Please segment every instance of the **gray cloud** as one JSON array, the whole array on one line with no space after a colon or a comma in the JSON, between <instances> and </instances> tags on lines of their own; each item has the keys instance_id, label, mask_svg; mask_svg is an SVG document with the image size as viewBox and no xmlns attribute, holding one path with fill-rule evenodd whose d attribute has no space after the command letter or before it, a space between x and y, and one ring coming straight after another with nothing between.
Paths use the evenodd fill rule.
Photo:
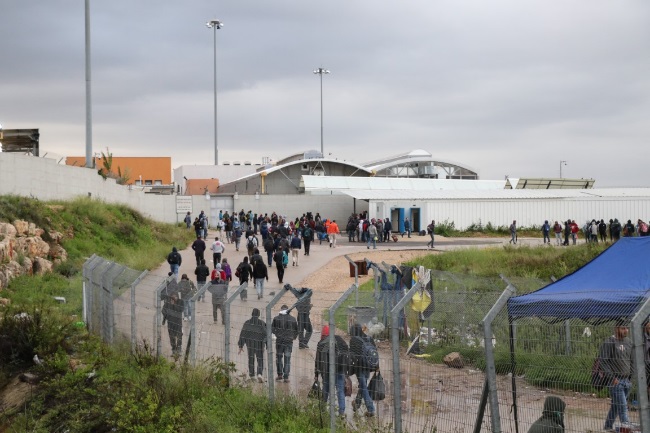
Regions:
<instances>
[{"instance_id":1,"label":"gray cloud","mask_svg":"<svg viewBox=\"0 0 650 433\"><path fill-rule=\"evenodd\" d=\"M111 2L91 2L93 86L93 136L95 151L109 147L115 155L172 156L174 164L210 164L213 160L213 35L204 22L217 17L226 23L217 33L219 89L219 160L259 160L263 155L277 159L297 151L320 148L320 80L311 71L322 65L333 72L323 78L325 153L357 162L418 148L480 170L482 178L559 175L559 160L569 161L562 173L571 177L594 177L600 186L648 185L645 169L649 133L650 5L640 2L469 1L349 2L338 0L322 3L286 1L167 2L115 0ZM61 0L34 2L7 0L0 16L0 55L0 121L6 128L39 127L43 150L68 155L85 154L84 3Z\"/></svg>"}]
</instances>

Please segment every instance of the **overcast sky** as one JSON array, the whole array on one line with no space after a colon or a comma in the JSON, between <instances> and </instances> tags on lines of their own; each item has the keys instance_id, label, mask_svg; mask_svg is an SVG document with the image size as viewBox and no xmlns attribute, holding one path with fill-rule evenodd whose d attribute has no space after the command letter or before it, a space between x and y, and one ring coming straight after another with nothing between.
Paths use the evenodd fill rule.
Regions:
<instances>
[{"instance_id":1,"label":"overcast sky","mask_svg":"<svg viewBox=\"0 0 650 433\"><path fill-rule=\"evenodd\" d=\"M564 177L596 179L596 186L650 186L647 167L650 155L650 1L630 0L443 0L330 0L326 1L250 0L203 1L115 0L91 2L93 148L97 153L108 148L116 156L172 156L172 166L214 163L213 58L213 31L204 22L217 18L225 23L217 32L219 161L259 161L266 156L276 160L301 151L320 148L320 81L312 71L322 65L332 73L323 77L324 135L325 154L359 163L416 149L425 149L438 158L476 169L483 180L510 177L559 177L560 161L568 161L561 171ZM3 0L0 10L0 123L6 128L40 128L42 153L85 156L85 95L84 0Z\"/></svg>"}]
</instances>

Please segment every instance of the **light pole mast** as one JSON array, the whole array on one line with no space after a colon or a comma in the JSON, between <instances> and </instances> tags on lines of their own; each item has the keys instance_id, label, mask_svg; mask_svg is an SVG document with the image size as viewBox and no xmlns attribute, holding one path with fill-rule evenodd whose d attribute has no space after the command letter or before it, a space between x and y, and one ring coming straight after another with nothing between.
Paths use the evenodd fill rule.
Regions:
<instances>
[{"instance_id":1,"label":"light pole mast","mask_svg":"<svg viewBox=\"0 0 650 433\"><path fill-rule=\"evenodd\" d=\"M85 164L86 168L92 168L94 164L92 152L92 116L91 93L91 57L90 34L90 21L89 0L85 0L85 68L86 90L86 141Z\"/></svg>"},{"instance_id":2,"label":"light pole mast","mask_svg":"<svg viewBox=\"0 0 650 433\"><path fill-rule=\"evenodd\" d=\"M223 27L223 22L216 20L212 20L208 22L207 21L206 26L213 29L214 58L214 147L215 155L214 162L215 166L218 165L218 135L217 128L218 130L217 111L217 49L216 30L217 30Z\"/></svg>"},{"instance_id":3,"label":"light pole mast","mask_svg":"<svg viewBox=\"0 0 650 433\"><path fill-rule=\"evenodd\" d=\"M325 158L324 157L323 126L323 74L328 74L331 72L321 67L313 71L314 74L320 75L320 106L321 140L321 157Z\"/></svg>"},{"instance_id":4,"label":"light pole mast","mask_svg":"<svg viewBox=\"0 0 650 433\"><path fill-rule=\"evenodd\" d=\"M567 161L561 160L560 163L560 179L562 179L562 166L565 165L565 166L567 165Z\"/></svg>"}]
</instances>

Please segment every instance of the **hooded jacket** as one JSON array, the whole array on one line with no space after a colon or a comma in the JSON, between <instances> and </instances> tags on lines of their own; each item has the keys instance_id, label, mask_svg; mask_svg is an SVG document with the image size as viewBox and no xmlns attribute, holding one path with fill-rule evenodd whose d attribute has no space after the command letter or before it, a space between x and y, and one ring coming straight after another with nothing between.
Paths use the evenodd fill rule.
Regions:
<instances>
[{"instance_id":1,"label":"hooded jacket","mask_svg":"<svg viewBox=\"0 0 650 433\"><path fill-rule=\"evenodd\" d=\"M272 326L272 331L276 336L276 345L292 345L294 340L298 337L298 327L296 318L290 315L286 309L283 309L278 316L273 319Z\"/></svg>"},{"instance_id":2,"label":"hooded jacket","mask_svg":"<svg viewBox=\"0 0 650 433\"><path fill-rule=\"evenodd\" d=\"M558 397L550 396L546 398L543 409L542 417L533 423L527 433L564 433L564 413L566 406L565 402Z\"/></svg>"},{"instance_id":3,"label":"hooded jacket","mask_svg":"<svg viewBox=\"0 0 650 433\"><path fill-rule=\"evenodd\" d=\"M238 347L242 349L245 344L250 349L264 349L266 341L266 323L259 319L260 313L259 309L254 308L252 312L252 317L244 323L238 342Z\"/></svg>"}]
</instances>

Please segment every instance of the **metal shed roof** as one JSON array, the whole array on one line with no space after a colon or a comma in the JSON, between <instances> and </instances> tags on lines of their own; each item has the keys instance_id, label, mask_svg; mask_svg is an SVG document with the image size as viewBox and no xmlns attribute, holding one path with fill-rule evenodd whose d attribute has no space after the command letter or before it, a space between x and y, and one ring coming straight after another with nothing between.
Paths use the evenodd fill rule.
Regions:
<instances>
[{"instance_id":1,"label":"metal shed roof","mask_svg":"<svg viewBox=\"0 0 650 433\"><path fill-rule=\"evenodd\" d=\"M309 175L302 176L301 184L304 185L305 191L312 191L321 189L328 190L353 190L384 191L400 190L411 191L452 190L482 190L503 189L505 185L505 180L474 180L440 179L402 178L370 177L317 176Z\"/></svg>"}]
</instances>

